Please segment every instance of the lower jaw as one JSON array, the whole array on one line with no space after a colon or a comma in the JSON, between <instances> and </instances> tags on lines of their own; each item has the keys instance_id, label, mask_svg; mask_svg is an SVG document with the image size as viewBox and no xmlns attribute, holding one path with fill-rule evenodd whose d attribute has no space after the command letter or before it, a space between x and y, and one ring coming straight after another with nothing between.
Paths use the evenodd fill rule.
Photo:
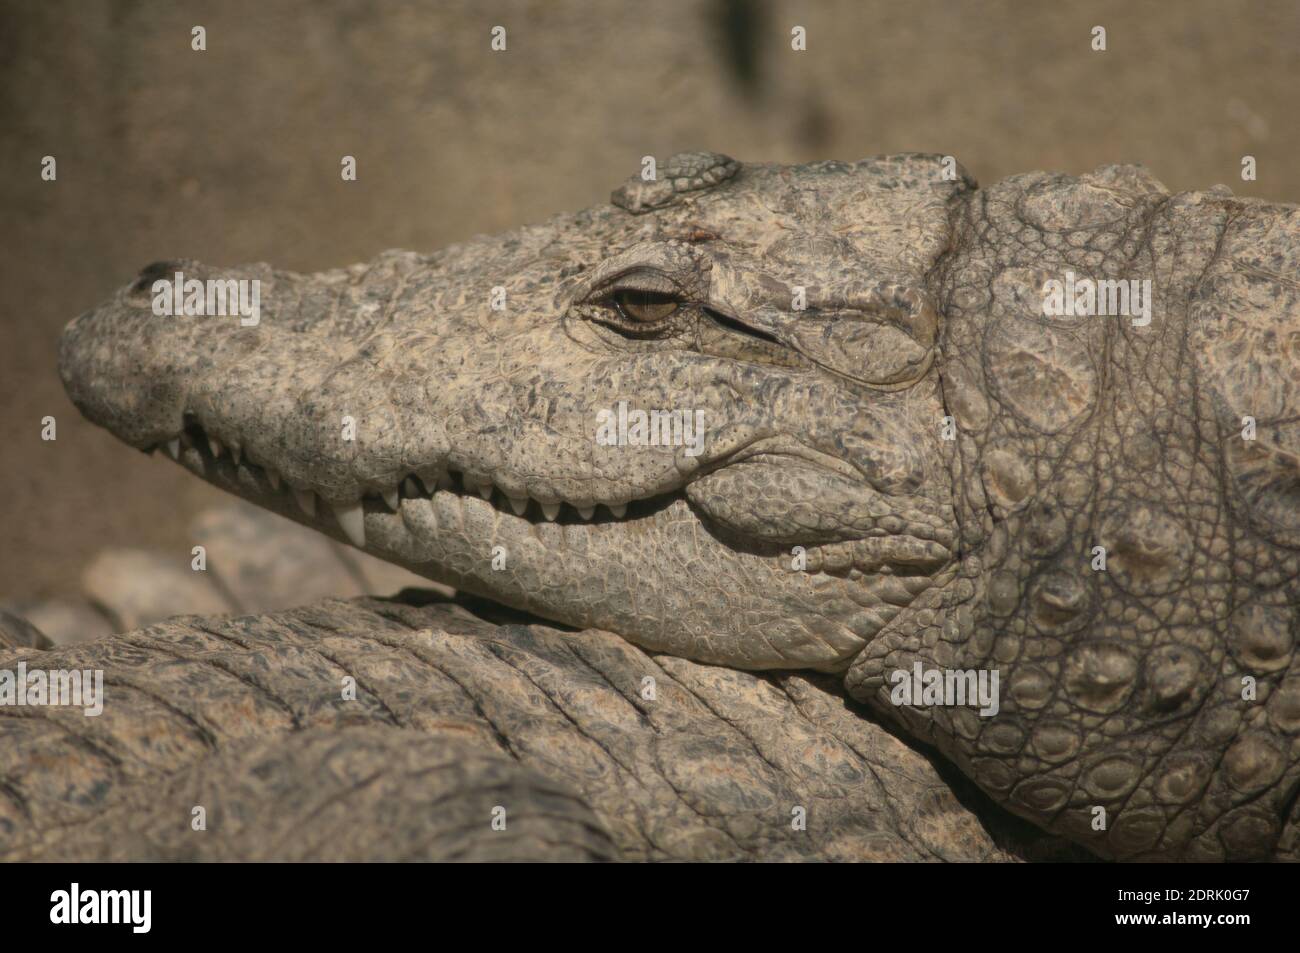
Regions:
<instances>
[{"instance_id":1,"label":"lower jaw","mask_svg":"<svg viewBox=\"0 0 1300 953\"><path fill-rule=\"evenodd\" d=\"M927 578L794 571L786 547L763 552L738 552L714 536L698 519L682 492L631 503L624 518L601 517L589 522L564 512L557 521L528 520L478 496L437 489L431 496L402 496L395 513L382 501L366 498L362 507L366 551L435 581L566 625L610 630L649 650L745 669L804 668L839 670L927 584ZM273 493L262 470L215 457L199 447L185 447L178 462L214 485L343 542L351 542L328 507L318 506L314 515L303 511L287 488Z\"/></svg>"}]
</instances>

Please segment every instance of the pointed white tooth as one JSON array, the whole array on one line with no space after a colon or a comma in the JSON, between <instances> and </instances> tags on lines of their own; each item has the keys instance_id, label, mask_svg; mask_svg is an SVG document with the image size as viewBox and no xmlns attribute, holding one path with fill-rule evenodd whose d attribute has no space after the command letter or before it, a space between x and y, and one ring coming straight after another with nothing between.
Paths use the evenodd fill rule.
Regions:
<instances>
[{"instance_id":1,"label":"pointed white tooth","mask_svg":"<svg viewBox=\"0 0 1300 953\"><path fill-rule=\"evenodd\" d=\"M454 490L454 483L448 471L444 471L437 477L435 490L450 491Z\"/></svg>"},{"instance_id":2,"label":"pointed white tooth","mask_svg":"<svg viewBox=\"0 0 1300 953\"><path fill-rule=\"evenodd\" d=\"M276 471L267 468L266 473L268 481L273 489L278 491L281 486L281 478L277 471Z\"/></svg>"},{"instance_id":3,"label":"pointed white tooth","mask_svg":"<svg viewBox=\"0 0 1300 953\"><path fill-rule=\"evenodd\" d=\"M400 504L400 496L398 488L394 488L383 493L383 497L386 503L392 511L396 512L399 508Z\"/></svg>"},{"instance_id":4,"label":"pointed white tooth","mask_svg":"<svg viewBox=\"0 0 1300 953\"><path fill-rule=\"evenodd\" d=\"M364 518L364 512L361 501L350 504L331 505L335 516L344 532L353 544L359 547L364 547L365 541Z\"/></svg>"},{"instance_id":5,"label":"pointed white tooth","mask_svg":"<svg viewBox=\"0 0 1300 953\"><path fill-rule=\"evenodd\" d=\"M214 436L209 436L208 439L209 448L211 453L214 458L218 458L222 455L223 449L222 445Z\"/></svg>"},{"instance_id":6,"label":"pointed white tooth","mask_svg":"<svg viewBox=\"0 0 1300 953\"><path fill-rule=\"evenodd\" d=\"M548 521L553 521L557 518L560 508L560 503L544 503L540 503L543 514Z\"/></svg>"},{"instance_id":7,"label":"pointed white tooth","mask_svg":"<svg viewBox=\"0 0 1300 953\"><path fill-rule=\"evenodd\" d=\"M180 449L180 442L179 438L173 438L166 443L167 452L173 460L178 460Z\"/></svg>"},{"instance_id":8,"label":"pointed white tooth","mask_svg":"<svg viewBox=\"0 0 1300 953\"><path fill-rule=\"evenodd\" d=\"M489 483L482 483L477 486L477 491L484 500L490 500L494 489L493 484Z\"/></svg>"},{"instance_id":9,"label":"pointed white tooth","mask_svg":"<svg viewBox=\"0 0 1300 953\"><path fill-rule=\"evenodd\" d=\"M403 482L402 490L407 497L412 498L423 495L422 488L415 478L408 476Z\"/></svg>"},{"instance_id":10,"label":"pointed white tooth","mask_svg":"<svg viewBox=\"0 0 1300 953\"><path fill-rule=\"evenodd\" d=\"M315 502L315 494L309 490L300 490L294 487L293 494L295 499L299 507L306 515L315 516L316 509Z\"/></svg>"},{"instance_id":11,"label":"pointed white tooth","mask_svg":"<svg viewBox=\"0 0 1300 953\"><path fill-rule=\"evenodd\" d=\"M615 518L622 518L626 516L627 503L620 503L618 504L607 504L610 511Z\"/></svg>"},{"instance_id":12,"label":"pointed white tooth","mask_svg":"<svg viewBox=\"0 0 1300 953\"><path fill-rule=\"evenodd\" d=\"M509 504L516 515L523 515L527 508L529 501L527 497L520 498L508 497Z\"/></svg>"},{"instance_id":13,"label":"pointed white tooth","mask_svg":"<svg viewBox=\"0 0 1300 953\"><path fill-rule=\"evenodd\" d=\"M593 517L595 509L594 505L590 506L575 506L575 508L583 520L589 520Z\"/></svg>"},{"instance_id":14,"label":"pointed white tooth","mask_svg":"<svg viewBox=\"0 0 1300 953\"><path fill-rule=\"evenodd\" d=\"M233 460L236 466L240 464L242 452L238 445L232 445L230 448Z\"/></svg>"}]
</instances>

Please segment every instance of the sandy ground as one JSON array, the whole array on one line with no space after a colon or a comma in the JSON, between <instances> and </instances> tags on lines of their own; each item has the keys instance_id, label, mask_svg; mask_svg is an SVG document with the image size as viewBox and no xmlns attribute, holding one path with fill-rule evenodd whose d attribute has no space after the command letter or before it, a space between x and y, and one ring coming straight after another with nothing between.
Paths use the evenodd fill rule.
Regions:
<instances>
[{"instance_id":1,"label":"sandy ground","mask_svg":"<svg viewBox=\"0 0 1300 953\"><path fill-rule=\"evenodd\" d=\"M982 182L1041 167L1077 173L1111 161L1142 161L1173 190L1227 183L1239 194L1300 202L1300 131L1295 110L1300 64L1300 4L1253 2L827 2L449 2L90 0L0 1L0 199L6 242L0 261L0 598L75 592L84 566L106 545L150 546L188 560L190 518L219 495L168 462L133 452L84 422L64 396L54 366L60 328L155 259L185 256L227 265L262 260L302 271L344 265L396 246L423 250L601 201L649 155L706 147L749 160L801 161L913 150L953 153ZM359 181L344 184L337 170L342 154L358 157ZM1243 184L1238 173L1245 153L1258 157L1259 181ZM807 28L808 51L790 51L790 27ZM489 30L506 26L508 50L490 52ZM190 51L190 30L206 27L208 52ZM57 158L57 182L40 181L44 155ZM57 441L39 439L44 415L58 419ZM1108 51L1092 52L1090 30L1106 27Z\"/></svg>"}]
</instances>

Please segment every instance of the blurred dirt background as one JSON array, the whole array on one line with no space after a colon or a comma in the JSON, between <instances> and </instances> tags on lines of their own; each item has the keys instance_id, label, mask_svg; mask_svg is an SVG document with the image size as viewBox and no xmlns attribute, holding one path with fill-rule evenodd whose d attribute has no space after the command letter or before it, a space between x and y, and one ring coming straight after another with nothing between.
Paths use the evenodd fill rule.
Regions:
<instances>
[{"instance_id":1,"label":"blurred dirt background","mask_svg":"<svg viewBox=\"0 0 1300 953\"><path fill-rule=\"evenodd\" d=\"M158 258L191 257L226 265L261 260L304 271L349 264L391 247L427 249L604 200L645 156L708 148L746 160L802 161L914 150L954 154L981 182L1040 168L1080 173L1107 162L1142 161L1172 190L1227 183L1239 194L1300 202L1300 137L1296 109L1300 61L1300 3L1287 2L937 2L716 0L650 2L417 0L0 0L0 210L4 221L0 281L0 598L35 598L77 592L97 553L108 546L148 547L188 566L195 517L221 496L166 460L146 458L83 422L63 394L56 372L56 341L62 326ZM340 181L340 156L357 156L359 181ZM1258 182L1239 180L1245 153L1258 157ZM39 439L45 414L58 419L58 441ZM489 50L494 25L507 28L507 52ZM790 50L790 29L807 28L807 52ZM207 52L189 49L194 24L207 30ZM44 155L57 158L57 182L40 180ZM1107 52L1091 51L1093 26L1107 28Z\"/></svg>"}]
</instances>

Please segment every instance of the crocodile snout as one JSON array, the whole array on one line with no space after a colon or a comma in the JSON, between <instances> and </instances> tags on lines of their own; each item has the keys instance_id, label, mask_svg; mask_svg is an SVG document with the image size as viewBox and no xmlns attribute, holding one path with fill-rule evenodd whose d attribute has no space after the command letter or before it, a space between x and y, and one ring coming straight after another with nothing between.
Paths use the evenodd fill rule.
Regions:
<instances>
[{"instance_id":1,"label":"crocodile snout","mask_svg":"<svg viewBox=\"0 0 1300 953\"><path fill-rule=\"evenodd\" d=\"M134 281L108 300L70 322L60 338L59 371L68 394L87 417L136 447L148 448L175 436L181 428L188 390L204 367L235 356L234 352L250 353L261 347L260 322L261 276L219 271L191 261L159 261L144 267Z\"/></svg>"}]
</instances>

